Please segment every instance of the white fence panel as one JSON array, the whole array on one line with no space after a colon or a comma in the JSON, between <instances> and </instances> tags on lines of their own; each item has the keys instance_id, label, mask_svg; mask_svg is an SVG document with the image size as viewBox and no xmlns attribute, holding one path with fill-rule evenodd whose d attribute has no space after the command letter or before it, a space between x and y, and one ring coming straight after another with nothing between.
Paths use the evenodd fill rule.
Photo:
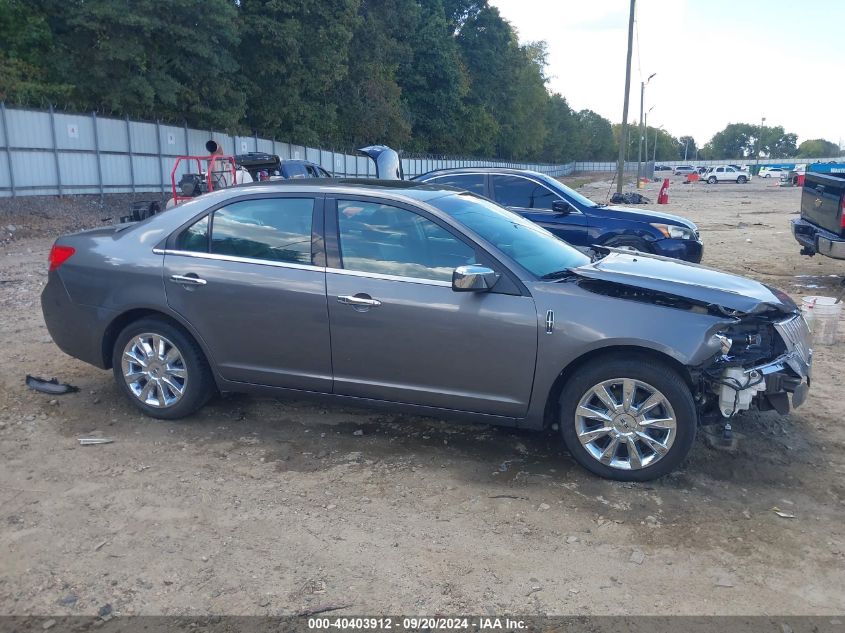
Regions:
<instances>
[{"instance_id":1,"label":"white fence panel","mask_svg":"<svg viewBox=\"0 0 845 633\"><path fill-rule=\"evenodd\" d=\"M0 196L45 194L102 193L132 191L170 191L172 170L175 156L187 154L203 156L207 154L206 143L212 137L227 154L263 152L279 155L283 159L308 160L341 177L375 177L375 168L370 158L249 136L230 136L222 132L192 129L177 125L131 121L87 114L58 113L6 107L0 102ZM605 161L581 161L558 165L456 158L441 158L404 156L402 160L403 172L410 178L438 169L474 166L497 166L530 169L554 176L568 175L577 171L616 172L616 163ZM708 165L727 163L756 164L756 159L705 161L690 158L686 160L658 161L671 167L681 164ZM830 162L842 159L823 158L819 159L760 159L759 164ZM196 163L182 163L176 173L177 182L183 173L197 170ZM637 170L637 163L629 160L624 167L628 174Z\"/></svg>"}]
</instances>

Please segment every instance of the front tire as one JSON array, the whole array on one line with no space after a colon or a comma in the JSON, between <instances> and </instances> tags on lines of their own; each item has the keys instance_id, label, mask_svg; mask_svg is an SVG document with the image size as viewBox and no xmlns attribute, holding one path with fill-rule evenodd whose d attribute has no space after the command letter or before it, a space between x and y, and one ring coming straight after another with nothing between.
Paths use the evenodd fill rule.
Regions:
<instances>
[{"instance_id":1,"label":"front tire","mask_svg":"<svg viewBox=\"0 0 845 633\"><path fill-rule=\"evenodd\" d=\"M118 387L135 407L147 415L161 419L176 419L188 416L200 409L213 395L215 388L212 374L204 355L196 341L181 328L163 319L151 317L141 319L127 326L117 337L112 354L113 373Z\"/></svg>"},{"instance_id":2,"label":"front tire","mask_svg":"<svg viewBox=\"0 0 845 633\"><path fill-rule=\"evenodd\" d=\"M737 183L740 184L744 184L747 182L747 178L744 176L739 176L737 179Z\"/></svg>"},{"instance_id":3,"label":"front tire","mask_svg":"<svg viewBox=\"0 0 845 633\"><path fill-rule=\"evenodd\" d=\"M694 442L697 425L697 412L690 388L679 374L669 366L647 357L633 357L609 356L581 367L565 387L560 399L560 429L563 441L575 460L586 469L602 477L620 481L647 481L663 476L677 467L686 457Z\"/></svg>"},{"instance_id":4,"label":"front tire","mask_svg":"<svg viewBox=\"0 0 845 633\"><path fill-rule=\"evenodd\" d=\"M716 177L714 176L712 176L707 179L707 183L710 184L716 184L718 181Z\"/></svg>"}]
</instances>

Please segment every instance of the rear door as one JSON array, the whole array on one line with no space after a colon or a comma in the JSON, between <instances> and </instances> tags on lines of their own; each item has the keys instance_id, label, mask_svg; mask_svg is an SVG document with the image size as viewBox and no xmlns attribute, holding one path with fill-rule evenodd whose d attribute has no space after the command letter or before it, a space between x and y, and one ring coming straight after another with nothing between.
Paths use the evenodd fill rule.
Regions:
<instances>
[{"instance_id":1,"label":"rear door","mask_svg":"<svg viewBox=\"0 0 845 633\"><path fill-rule=\"evenodd\" d=\"M406 205L369 198L341 197L334 201L327 199L326 231L328 256L327 281L335 394L518 418L525 416L531 394L537 349L538 319L533 299L504 283L509 292L453 292L450 281L454 267L479 262L488 264L474 245L422 210Z\"/></svg>"},{"instance_id":2,"label":"rear door","mask_svg":"<svg viewBox=\"0 0 845 633\"><path fill-rule=\"evenodd\" d=\"M564 198L541 183L526 177L515 175L493 174L490 178L490 189L492 199L499 204L517 212L573 245L580 246L589 246L592 241L588 233L588 224L586 216L573 204L567 200L571 205L569 213L565 214L553 211L552 206L555 200L564 200Z\"/></svg>"},{"instance_id":3,"label":"rear door","mask_svg":"<svg viewBox=\"0 0 845 633\"><path fill-rule=\"evenodd\" d=\"M195 221L170 239L164 260L164 276L168 305L193 326L203 340L223 378L239 382L324 392L331 392L331 355L325 291L325 272L322 247L322 196L297 195L251 197L227 203Z\"/></svg>"}]
</instances>

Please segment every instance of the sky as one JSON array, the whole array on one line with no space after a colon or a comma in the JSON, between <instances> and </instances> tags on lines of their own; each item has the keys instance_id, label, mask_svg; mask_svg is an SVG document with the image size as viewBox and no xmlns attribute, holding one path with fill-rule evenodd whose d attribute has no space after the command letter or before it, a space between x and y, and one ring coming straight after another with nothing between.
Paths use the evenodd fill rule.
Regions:
<instances>
[{"instance_id":1,"label":"sky","mask_svg":"<svg viewBox=\"0 0 845 633\"><path fill-rule=\"evenodd\" d=\"M767 126L782 126L801 140L824 138L835 143L845 143L845 117L841 116L845 98L845 74L842 69L845 52L845 0L637 0L628 121L639 121L641 81L656 73L645 89L645 111L653 107L648 117L649 126L662 127L675 136L692 135L700 147L729 123L745 122L759 124L764 116ZM622 120L629 0L489 0L516 29L521 43L545 39L548 45L548 88L563 95L574 110L591 109L614 122Z\"/></svg>"}]
</instances>

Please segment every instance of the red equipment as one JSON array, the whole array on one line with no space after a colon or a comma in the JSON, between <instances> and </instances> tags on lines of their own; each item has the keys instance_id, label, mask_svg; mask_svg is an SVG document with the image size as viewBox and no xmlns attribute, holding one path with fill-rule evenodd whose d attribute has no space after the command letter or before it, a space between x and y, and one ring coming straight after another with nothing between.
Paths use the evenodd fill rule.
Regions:
<instances>
[{"instance_id":1,"label":"red equipment","mask_svg":"<svg viewBox=\"0 0 845 633\"><path fill-rule=\"evenodd\" d=\"M669 194L668 196L669 188L669 179L664 179L664 180L659 193L657 202L660 204L669 204Z\"/></svg>"},{"instance_id":2,"label":"red equipment","mask_svg":"<svg viewBox=\"0 0 845 633\"><path fill-rule=\"evenodd\" d=\"M178 156L171 171L171 183L173 200L175 204L191 199L199 193L194 191L193 195L180 195L177 185L175 176L182 161L195 161L197 168L197 174L202 174L204 161L207 166L205 178L206 190L209 192L221 187L213 181L223 174L231 173L231 184L236 184L236 162L233 156L215 154L207 156ZM227 167L220 166L215 170L217 162L228 163Z\"/></svg>"}]
</instances>

